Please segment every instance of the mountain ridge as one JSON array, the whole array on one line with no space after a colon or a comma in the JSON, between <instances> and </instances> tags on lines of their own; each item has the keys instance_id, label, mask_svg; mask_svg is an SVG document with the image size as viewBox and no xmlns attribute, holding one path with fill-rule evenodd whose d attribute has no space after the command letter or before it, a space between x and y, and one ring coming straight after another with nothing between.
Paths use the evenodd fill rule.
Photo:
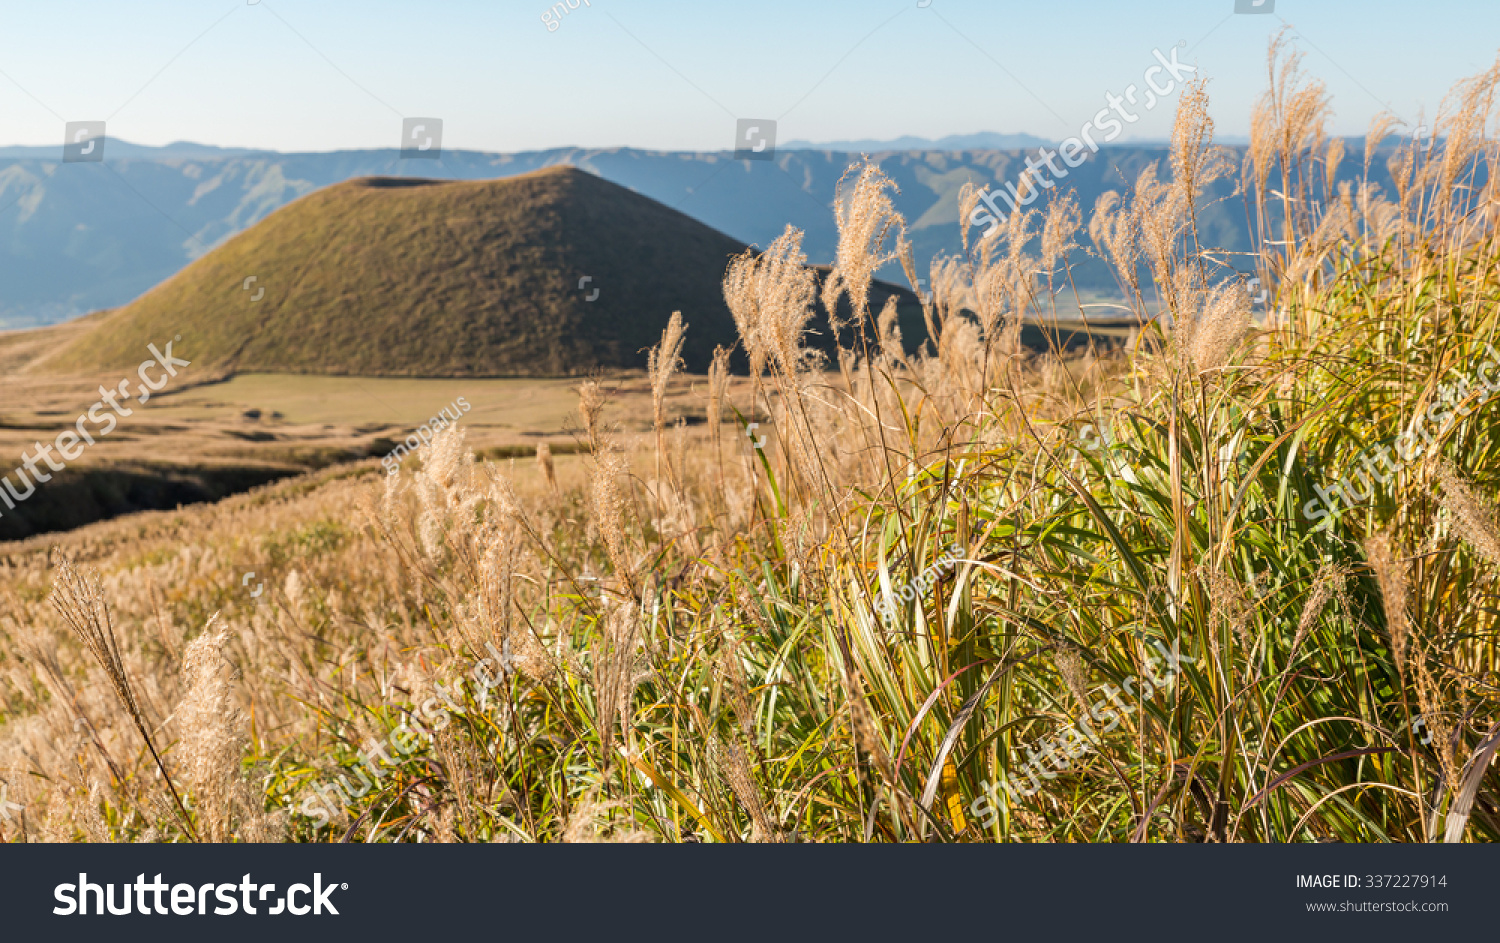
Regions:
<instances>
[{"instance_id":1,"label":"mountain ridge","mask_svg":"<svg viewBox=\"0 0 1500 943\"><path fill-rule=\"evenodd\" d=\"M734 161L727 152L705 153L572 148L505 154L445 150L440 161L400 160L396 149L318 154L119 157L111 141L106 150L107 170L97 164L0 158L0 327L40 326L129 303L203 254L292 200L357 176L426 174L454 179L500 179L558 164L572 165L672 207L742 243L766 246L790 223L805 231L804 247L812 264L832 262L837 242L831 203L839 180L858 155L827 151L780 150L773 161ZM895 205L907 218L920 271L936 255L960 251L956 195L964 182L996 187L1017 181L1032 151L894 152L876 158L898 187ZM1104 190L1123 190L1142 168L1167 156L1163 147L1109 147L1092 157L1033 206L1072 187L1086 215ZM1200 222L1215 244L1232 251L1250 248L1243 208L1233 196L1235 177L1216 188ZM1098 261L1080 253L1074 279L1082 290L1114 292L1114 276ZM1361 166L1362 150L1350 149L1340 170L1340 179L1354 179ZM1383 160L1372 163L1372 180L1391 190ZM905 283L895 265L882 276Z\"/></svg>"},{"instance_id":2,"label":"mountain ridge","mask_svg":"<svg viewBox=\"0 0 1500 943\"><path fill-rule=\"evenodd\" d=\"M955 134L933 139L910 135L904 135L891 139L850 139L816 143L803 140L794 140L778 146L783 150L817 150L849 153L903 151L937 151L1004 150L1039 147L1055 143L1053 139L1042 138L1026 133L977 132L966 134Z\"/></svg>"}]
</instances>

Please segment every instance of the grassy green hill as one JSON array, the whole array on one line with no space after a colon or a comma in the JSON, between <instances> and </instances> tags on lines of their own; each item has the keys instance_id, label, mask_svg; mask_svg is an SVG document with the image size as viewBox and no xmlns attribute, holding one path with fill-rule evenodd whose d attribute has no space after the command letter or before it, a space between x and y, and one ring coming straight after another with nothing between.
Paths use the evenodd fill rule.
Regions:
<instances>
[{"instance_id":1,"label":"grassy green hill","mask_svg":"<svg viewBox=\"0 0 1500 943\"><path fill-rule=\"evenodd\" d=\"M196 370L297 372L374 376L566 376L601 368L641 367L672 310L681 310L689 326L684 356L690 370L704 371L715 344L731 344L737 335L719 287L727 262L744 245L660 203L572 167L558 167L497 181L463 181L363 178L325 188L284 207L132 303L95 317L93 327L36 366L45 371L99 371L138 365L148 344L182 336L176 348Z\"/></svg>"},{"instance_id":2,"label":"grassy green hill","mask_svg":"<svg viewBox=\"0 0 1500 943\"><path fill-rule=\"evenodd\" d=\"M455 181L366 177L330 186L290 203L128 305L78 320L41 347L47 352L24 368L28 374L106 374L133 369L146 355L147 345L179 337L174 350L200 378L246 372L401 377L562 377L606 369L646 367L646 350L657 343L672 311L681 310L689 326L683 355L688 372L705 373L715 345L733 346L738 337L720 287L728 261L746 246L652 199L573 167L560 166L499 180ZM917 296L893 285L875 283L869 300L877 312L893 292L899 298L903 338L912 349L926 336ZM808 345L831 351L833 342L821 311L811 320ZM1029 327L1022 341L1039 350L1049 345L1037 328Z\"/></svg>"}]
</instances>

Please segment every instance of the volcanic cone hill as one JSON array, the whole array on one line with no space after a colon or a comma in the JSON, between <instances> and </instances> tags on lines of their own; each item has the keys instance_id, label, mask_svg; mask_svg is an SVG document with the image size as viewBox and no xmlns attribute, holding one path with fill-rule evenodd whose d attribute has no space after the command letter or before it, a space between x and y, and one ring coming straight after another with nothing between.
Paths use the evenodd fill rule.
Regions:
<instances>
[{"instance_id":1,"label":"volcanic cone hill","mask_svg":"<svg viewBox=\"0 0 1500 943\"><path fill-rule=\"evenodd\" d=\"M744 245L654 200L572 167L562 166L501 180L467 182L365 177L321 189L279 210L130 304L92 317L93 325L36 368L62 372L97 372L137 366L147 345L181 337L174 352L206 372L285 372L377 376L569 376L601 368L641 368L673 310L681 310L689 326L683 356L689 371L706 371L715 344L732 345L737 335L720 287L727 263Z\"/></svg>"}]
</instances>

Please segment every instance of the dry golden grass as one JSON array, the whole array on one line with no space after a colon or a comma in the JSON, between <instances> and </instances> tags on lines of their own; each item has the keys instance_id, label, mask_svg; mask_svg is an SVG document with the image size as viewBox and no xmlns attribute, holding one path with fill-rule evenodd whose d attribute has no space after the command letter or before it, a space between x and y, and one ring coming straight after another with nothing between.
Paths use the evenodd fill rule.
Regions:
<instances>
[{"instance_id":1,"label":"dry golden grass","mask_svg":"<svg viewBox=\"0 0 1500 943\"><path fill-rule=\"evenodd\" d=\"M191 464L266 463L317 467L353 453L370 455L383 441L400 439L461 396L473 407L463 417L474 449L511 449L545 440L553 445L570 445L581 426L576 417L578 380L356 378L247 374L216 382L195 377L190 366L165 390L144 403L126 402L132 413L85 451L79 466L145 461ZM0 376L0 400L10 405L0 416L0 454L18 457L37 440L50 441L99 400L98 386L115 384L121 377L29 377ZM652 429L652 419L638 415L642 399L654 409L653 383L641 372L607 374L608 418L633 432ZM700 379L669 384L662 392L663 421L701 422L708 410ZM192 351L179 348L178 355L191 357Z\"/></svg>"}]
</instances>

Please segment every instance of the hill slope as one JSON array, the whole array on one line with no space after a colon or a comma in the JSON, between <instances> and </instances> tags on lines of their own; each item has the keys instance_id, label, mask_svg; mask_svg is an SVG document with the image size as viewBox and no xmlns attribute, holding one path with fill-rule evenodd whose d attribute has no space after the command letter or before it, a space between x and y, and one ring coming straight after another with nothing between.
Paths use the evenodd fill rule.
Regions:
<instances>
[{"instance_id":1,"label":"hill slope","mask_svg":"<svg viewBox=\"0 0 1500 943\"><path fill-rule=\"evenodd\" d=\"M645 366L644 349L657 342L671 310L682 310L689 327L684 355L689 370L705 370L715 344L731 344L737 335L719 287L727 262L743 245L675 210L573 167L554 167L498 181L440 181L403 178L361 178L319 190L277 211L127 306L96 317L95 326L39 366L50 371L125 369L140 363L147 344L182 336L177 349L199 369L388 376L564 376L601 368Z\"/></svg>"}]
</instances>

